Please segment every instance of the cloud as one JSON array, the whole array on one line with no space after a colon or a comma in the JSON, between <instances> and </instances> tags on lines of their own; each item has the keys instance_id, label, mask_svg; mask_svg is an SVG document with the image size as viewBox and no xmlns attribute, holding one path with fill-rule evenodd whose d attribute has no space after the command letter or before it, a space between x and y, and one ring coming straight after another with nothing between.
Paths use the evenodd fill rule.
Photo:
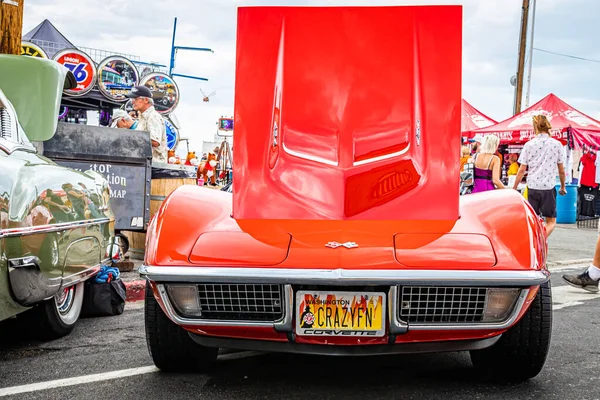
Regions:
<instances>
[{"instance_id":1,"label":"cloud","mask_svg":"<svg viewBox=\"0 0 600 400\"><path fill-rule=\"evenodd\" d=\"M236 7L255 5L316 5L327 6L457 4L463 4L463 97L491 118L501 120L512 116L514 89L509 82L516 69L522 0L434 0L412 1L374 0L280 0L113 0L106 2L87 0L62 0L59 7L54 0L29 0L25 2L24 32L28 31L47 17L75 45L137 55L143 60L169 64L173 18L178 17L176 44L181 46L206 47L213 49L215 53L182 51L177 54L176 73L206 77L210 81L204 82L176 77L182 96L176 113L182 125L182 135L191 139L190 147L200 152L203 140L211 141L216 131L216 123L220 115L233 115L235 69ZM535 29L535 46L547 50L600 59L596 38L600 37L600 26L594 17L600 14L600 3L582 0L541 0L537 3ZM596 72L598 64L538 52L534 52L530 105L551 91L591 116L599 117L600 104L597 100L600 87ZM207 93L216 90L209 103L202 102L200 87Z\"/></svg>"}]
</instances>

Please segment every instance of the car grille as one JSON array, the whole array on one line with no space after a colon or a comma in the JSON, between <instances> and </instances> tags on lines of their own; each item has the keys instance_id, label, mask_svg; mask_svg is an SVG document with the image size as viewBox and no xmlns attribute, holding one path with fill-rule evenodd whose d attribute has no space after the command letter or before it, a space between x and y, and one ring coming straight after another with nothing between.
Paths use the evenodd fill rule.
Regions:
<instances>
[{"instance_id":1,"label":"car grille","mask_svg":"<svg viewBox=\"0 0 600 400\"><path fill-rule=\"evenodd\" d=\"M274 321L283 317L283 289L281 285L271 284L198 284L199 301L203 319L253 321Z\"/></svg>"},{"instance_id":2,"label":"car grille","mask_svg":"<svg viewBox=\"0 0 600 400\"><path fill-rule=\"evenodd\" d=\"M408 323L462 323L481 322L485 308L487 288L473 287L429 287L405 286L400 288L399 305L399 318Z\"/></svg>"},{"instance_id":3,"label":"car grille","mask_svg":"<svg viewBox=\"0 0 600 400\"><path fill-rule=\"evenodd\" d=\"M0 111L0 138L8 139L12 139L11 124L11 118L9 113L6 108L1 108Z\"/></svg>"}]
</instances>

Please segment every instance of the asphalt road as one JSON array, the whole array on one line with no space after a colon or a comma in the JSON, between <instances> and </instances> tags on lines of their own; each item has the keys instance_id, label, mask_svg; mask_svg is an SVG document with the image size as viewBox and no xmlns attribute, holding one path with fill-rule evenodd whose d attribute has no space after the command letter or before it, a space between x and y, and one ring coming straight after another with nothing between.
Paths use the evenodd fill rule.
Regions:
<instances>
[{"instance_id":1,"label":"asphalt road","mask_svg":"<svg viewBox=\"0 0 600 400\"><path fill-rule=\"evenodd\" d=\"M544 370L534 379L520 385L497 385L483 382L475 375L467 353L456 353L365 358L337 358L248 352L228 353L220 356L216 371L212 375L170 374L155 371L146 347L143 312L139 305L133 305L120 316L82 320L72 334L62 339L45 343L35 341L14 322L0 324L0 399L53 399L58 398L81 399L178 399L191 398L214 399L372 399L379 398L410 399L538 399L600 399L600 314L598 310L600 295L592 295L561 284L560 270L553 272L554 325L551 351ZM62 387L57 380L75 377L75 383ZM24 393L6 396L7 390L26 389ZM114 376L105 375L115 370Z\"/></svg>"},{"instance_id":2,"label":"asphalt road","mask_svg":"<svg viewBox=\"0 0 600 400\"><path fill-rule=\"evenodd\" d=\"M549 251L548 258L550 262L563 262L567 260L593 259L596 242L598 238L598 230L591 224L590 229L578 229L576 225L562 225L557 227L548 239L549 247Z\"/></svg>"}]
</instances>

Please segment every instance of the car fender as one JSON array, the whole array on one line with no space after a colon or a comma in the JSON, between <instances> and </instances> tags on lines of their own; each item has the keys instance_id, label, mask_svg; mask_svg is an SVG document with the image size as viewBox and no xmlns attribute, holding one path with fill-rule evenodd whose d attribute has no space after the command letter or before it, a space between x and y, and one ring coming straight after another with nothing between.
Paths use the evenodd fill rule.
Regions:
<instances>
[{"instance_id":1,"label":"car fender","mask_svg":"<svg viewBox=\"0 0 600 400\"><path fill-rule=\"evenodd\" d=\"M226 223L225 230L239 230L238 226L231 217L231 194L225 192L192 185L183 185L174 190L170 195L166 197L161 206L151 220L147 229L145 259L145 265L180 265L189 263L189 254L200 234L209 230L222 221Z\"/></svg>"},{"instance_id":2,"label":"car fender","mask_svg":"<svg viewBox=\"0 0 600 400\"><path fill-rule=\"evenodd\" d=\"M455 227L454 232L471 233L482 233L489 238L496 254L497 262L495 268L512 269L546 269L547 238L545 228L541 219L535 213L527 201L515 190L495 190L461 197L461 217Z\"/></svg>"}]
</instances>

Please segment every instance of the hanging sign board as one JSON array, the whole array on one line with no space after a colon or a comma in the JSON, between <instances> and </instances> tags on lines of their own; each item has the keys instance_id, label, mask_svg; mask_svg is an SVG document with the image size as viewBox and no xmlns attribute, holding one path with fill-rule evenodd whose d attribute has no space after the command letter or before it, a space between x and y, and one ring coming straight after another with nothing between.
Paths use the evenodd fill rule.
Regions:
<instances>
[{"instance_id":1,"label":"hanging sign board","mask_svg":"<svg viewBox=\"0 0 600 400\"><path fill-rule=\"evenodd\" d=\"M161 73L150 73L142 79L141 84L146 86L152 91L153 95L154 104L156 111L164 115L169 114L178 106L180 92L177 85L171 76Z\"/></svg>"},{"instance_id":2,"label":"hanging sign board","mask_svg":"<svg viewBox=\"0 0 600 400\"><path fill-rule=\"evenodd\" d=\"M137 69L133 63L125 57L119 56L112 56L103 60L98 66L98 87L100 91L104 96L113 101L124 102L128 100L125 96L130 93L131 89L139 83L139 75Z\"/></svg>"},{"instance_id":3,"label":"hanging sign board","mask_svg":"<svg viewBox=\"0 0 600 400\"><path fill-rule=\"evenodd\" d=\"M44 50L40 47L30 42L23 41L21 45L21 55L34 57L48 59L48 57Z\"/></svg>"},{"instance_id":4,"label":"hanging sign board","mask_svg":"<svg viewBox=\"0 0 600 400\"><path fill-rule=\"evenodd\" d=\"M72 89L65 89L64 93L71 96L80 96L85 94L92 90L96 82L97 71L94 61L85 53L77 49L65 49L55 54L53 60L67 67L75 76L77 83L77 87Z\"/></svg>"},{"instance_id":5,"label":"hanging sign board","mask_svg":"<svg viewBox=\"0 0 600 400\"><path fill-rule=\"evenodd\" d=\"M219 130L228 131L234 130L233 129L233 118L220 118L219 121Z\"/></svg>"},{"instance_id":6,"label":"hanging sign board","mask_svg":"<svg viewBox=\"0 0 600 400\"><path fill-rule=\"evenodd\" d=\"M167 146L168 150L175 150L178 144L179 140L179 134L176 128L166 119L164 119L166 128Z\"/></svg>"}]
</instances>

